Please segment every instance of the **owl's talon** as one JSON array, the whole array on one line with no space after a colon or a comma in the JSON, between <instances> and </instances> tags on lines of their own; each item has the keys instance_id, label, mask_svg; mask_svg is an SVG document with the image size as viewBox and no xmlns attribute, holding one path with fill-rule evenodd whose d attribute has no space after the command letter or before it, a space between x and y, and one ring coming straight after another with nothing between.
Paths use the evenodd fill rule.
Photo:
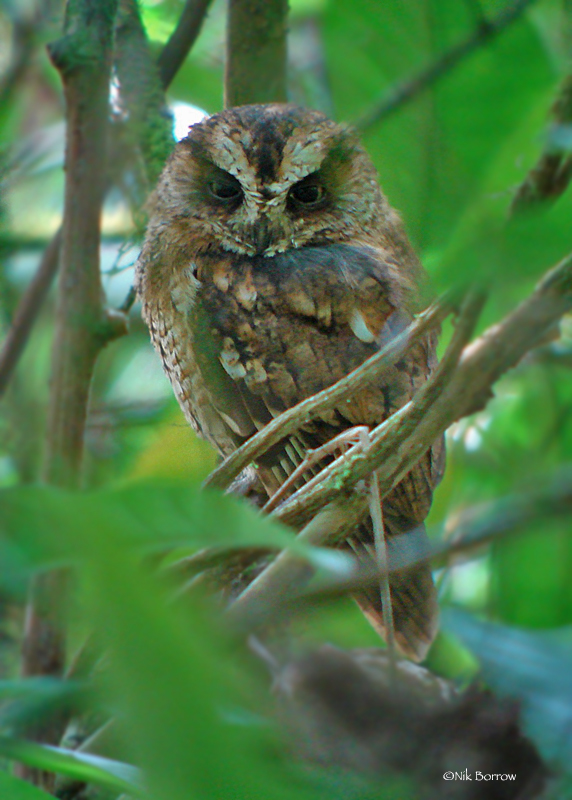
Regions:
<instances>
[{"instance_id":1,"label":"owl's talon","mask_svg":"<svg viewBox=\"0 0 572 800\"><path fill-rule=\"evenodd\" d=\"M344 454L342 447L346 445L351 445L345 452L346 454L358 450L365 452L369 444L369 426L356 426L343 432L319 447L308 451L305 458L295 470L272 496L267 503L263 506L262 511L268 513L273 510L280 501L303 475L307 471L328 456L334 454L337 458ZM307 482L305 486L310 486L320 475Z\"/></svg>"}]
</instances>

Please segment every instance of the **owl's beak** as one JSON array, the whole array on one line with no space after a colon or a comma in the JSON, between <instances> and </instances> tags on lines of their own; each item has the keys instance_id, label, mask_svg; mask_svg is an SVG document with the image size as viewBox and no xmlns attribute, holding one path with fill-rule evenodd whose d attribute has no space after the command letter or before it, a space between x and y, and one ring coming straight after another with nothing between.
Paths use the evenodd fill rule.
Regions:
<instances>
[{"instance_id":1,"label":"owl's beak","mask_svg":"<svg viewBox=\"0 0 572 800\"><path fill-rule=\"evenodd\" d=\"M253 238L257 254L262 254L269 247L271 238L270 233L270 227L268 217L262 215L255 221L253 228Z\"/></svg>"}]
</instances>

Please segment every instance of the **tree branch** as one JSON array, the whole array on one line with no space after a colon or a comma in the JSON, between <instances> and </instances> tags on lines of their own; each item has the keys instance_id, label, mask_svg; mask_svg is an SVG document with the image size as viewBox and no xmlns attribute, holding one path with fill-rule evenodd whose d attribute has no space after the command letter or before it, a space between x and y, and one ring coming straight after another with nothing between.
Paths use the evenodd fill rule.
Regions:
<instances>
[{"instance_id":1,"label":"tree branch","mask_svg":"<svg viewBox=\"0 0 572 800\"><path fill-rule=\"evenodd\" d=\"M481 549L485 546L503 539L527 528L535 522L569 516L572 511L572 477L568 471L527 492L514 495L468 509L458 518L452 531L435 546L431 559L439 564L449 563L457 556Z\"/></svg>"},{"instance_id":2,"label":"tree branch","mask_svg":"<svg viewBox=\"0 0 572 800\"><path fill-rule=\"evenodd\" d=\"M359 129L364 130L385 119L435 83L474 52L497 36L509 26L520 18L526 10L535 0L516 0L497 14L481 24L465 39L457 44L411 78L390 89L371 109L358 118L354 124Z\"/></svg>"},{"instance_id":3,"label":"tree branch","mask_svg":"<svg viewBox=\"0 0 572 800\"><path fill-rule=\"evenodd\" d=\"M80 482L84 430L91 379L97 355L106 342L122 331L118 321L108 316L103 308L99 258L101 209L105 184L109 85L112 57L113 24L118 0L101 0L95 5L89 0L71 0L67 5L64 35L49 47L50 57L61 75L66 102L66 176L64 214L61 237L61 269L54 340L44 477L48 483L69 488L77 487ZM24 675L62 674L65 657L64 635L60 617L67 576L57 571L35 578L26 621L22 671ZM56 742L61 734L60 725L51 723L51 728L33 731L33 735L48 743ZM33 772L31 778L49 787L52 780Z\"/></svg>"},{"instance_id":4,"label":"tree branch","mask_svg":"<svg viewBox=\"0 0 572 800\"><path fill-rule=\"evenodd\" d=\"M114 67L119 89L117 101L118 111L113 121L110 154L111 175L125 173L126 155L136 177L125 191L131 201L133 213L137 227L144 228L145 216L141 211L151 190L155 184L174 145L172 117L167 107L164 90L150 48L136 0L119 0L115 36Z\"/></svg>"},{"instance_id":5,"label":"tree branch","mask_svg":"<svg viewBox=\"0 0 572 800\"><path fill-rule=\"evenodd\" d=\"M298 527L314 514L318 515L305 527L304 540L316 546L336 543L347 536L367 511L367 499L358 482L373 471L377 472L382 499L389 493L452 422L482 407L491 395L491 388L496 380L519 361L572 306L572 254L544 276L533 293L497 325L491 327L471 345L464 346L474 326L483 298L474 292L465 301L453 339L437 371L412 401L371 432L369 450L354 457L338 459L320 473L318 487L306 493L303 487L272 515L286 523ZM313 574L313 568L306 562L303 567L298 557L284 551L268 566L231 606L229 617L243 630L250 630L263 624L285 604L294 605ZM414 546L401 550L397 541L391 551L389 570L419 561L448 557L465 549L484 544L493 533L477 529L464 533L461 541L443 544L434 549ZM566 485L532 498L527 512L506 514L507 525L523 522L527 513L551 503L562 513L570 508L570 486ZM370 575L349 575L348 582L379 581L379 572L376 566Z\"/></svg>"},{"instance_id":6,"label":"tree branch","mask_svg":"<svg viewBox=\"0 0 572 800\"><path fill-rule=\"evenodd\" d=\"M45 251L37 271L20 300L10 329L3 344L0 354L0 398L4 392L23 353L36 320L42 308L58 268L59 244L61 237L61 227L56 233ZM147 45L144 54L149 56L148 61L142 65L143 76L147 76L143 82L147 85L151 79L150 74L153 67ZM167 89L176 73L171 69L162 76L163 88ZM169 55L170 39L159 57L159 61L170 62L172 57ZM150 182L156 177L157 169L152 167L148 171ZM149 140L151 144L151 152L158 152L154 137L150 136ZM184 26L182 20L188 7L194 3L188 2L177 27ZM131 20L129 34L138 33L136 27ZM164 103L161 97L154 110L160 116L160 105ZM131 305L127 304L119 310L127 313ZM129 102L137 102L131 93ZM193 42L188 40L189 49ZM115 160L111 152L111 161ZM145 36L141 25L140 31ZM138 12L136 21L140 19ZM144 114L150 113L148 108ZM157 131L157 124L153 129Z\"/></svg>"},{"instance_id":7,"label":"tree branch","mask_svg":"<svg viewBox=\"0 0 572 800\"><path fill-rule=\"evenodd\" d=\"M436 567L449 565L461 556L470 558L487 546L518 534L537 522L568 517L572 511L572 482L571 473L567 471L543 485L525 493L517 494L467 509L458 519L453 530L444 538L433 540L432 545L423 552L419 551L411 555L411 548L394 547L388 572L424 562L432 562ZM368 564L359 564L346 576L327 578L315 586L289 597L284 605L277 611L281 616L299 608L301 602L313 602L320 598L327 599L378 584L381 570L372 562ZM323 541L314 543L318 545L327 541L327 535ZM269 584L269 593L274 590Z\"/></svg>"},{"instance_id":8,"label":"tree branch","mask_svg":"<svg viewBox=\"0 0 572 800\"><path fill-rule=\"evenodd\" d=\"M286 43L288 0L229 0L225 81L225 107L255 103L285 102L287 97L286 82L287 43Z\"/></svg>"},{"instance_id":9,"label":"tree branch","mask_svg":"<svg viewBox=\"0 0 572 800\"><path fill-rule=\"evenodd\" d=\"M0 398L5 391L22 354L34 324L57 271L61 239L61 227L56 233L44 252L37 271L27 290L22 297L0 351Z\"/></svg>"},{"instance_id":10,"label":"tree branch","mask_svg":"<svg viewBox=\"0 0 572 800\"><path fill-rule=\"evenodd\" d=\"M157 61L159 76L162 86L166 90L183 64L198 36L212 0L187 0L176 27L164 47Z\"/></svg>"},{"instance_id":11,"label":"tree branch","mask_svg":"<svg viewBox=\"0 0 572 800\"><path fill-rule=\"evenodd\" d=\"M246 631L259 627L276 615L287 597L289 601L302 592L314 573L314 567L305 559L288 551L283 551L276 558L242 593L229 607L227 615L233 630ZM340 539L349 526L355 528L363 516L368 503L368 491L355 491L350 498L338 499L319 512L299 534L298 539L308 545L318 546Z\"/></svg>"},{"instance_id":12,"label":"tree branch","mask_svg":"<svg viewBox=\"0 0 572 800\"><path fill-rule=\"evenodd\" d=\"M352 455L353 464L336 462L326 468L327 478L310 491L301 489L274 512L275 516L287 524L298 526L341 491L346 491L373 470L377 470L382 497L386 496L409 471L433 442L455 421L483 407L491 396L491 389L496 380L532 349L572 305L572 254L545 275L531 295L497 325L490 328L477 340L464 350L458 365L443 382L443 363L412 401L371 432L371 444L368 453Z\"/></svg>"},{"instance_id":13,"label":"tree branch","mask_svg":"<svg viewBox=\"0 0 572 800\"><path fill-rule=\"evenodd\" d=\"M470 339L485 299L483 293L472 290L463 303L452 339L442 360L431 377L410 402L369 433L369 448L347 453L325 468L310 486L304 486L283 502L273 514L286 524L298 527L327 503L332 502L339 493L350 493L355 485L383 465L378 475L381 497L385 496L418 461L450 423L441 430L427 434L427 438L410 441L410 435L418 430L453 377L464 347ZM386 464L403 448L408 455L415 450L415 458L408 461L409 466L391 486L387 487Z\"/></svg>"},{"instance_id":14,"label":"tree branch","mask_svg":"<svg viewBox=\"0 0 572 800\"><path fill-rule=\"evenodd\" d=\"M61 251L61 273L57 310L45 470L45 480L56 485L76 487L79 482L88 394L95 360L100 349L115 334L103 309L99 262L100 220L105 183L106 148L108 129L108 98L112 51L113 20L118 0L103 0L96 14L87 0L69 4L65 35L49 47L51 59L61 74L66 102L66 182Z\"/></svg>"},{"instance_id":15,"label":"tree branch","mask_svg":"<svg viewBox=\"0 0 572 800\"><path fill-rule=\"evenodd\" d=\"M261 431L250 439L220 464L205 481L204 486L214 488L225 489L243 469L283 438L292 434L304 424L330 410L356 393L374 380L378 379L411 349L416 342L430 330L436 328L453 309L456 302L453 293L445 295L421 314L398 336L347 376L324 390L291 408L272 421Z\"/></svg>"},{"instance_id":16,"label":"tree branch","mask_svg":"<svg viewBox=\"0 0 572 800\"><path fill-rule=\"evenodd\" d=\"M552 107L552 124L547 136L543 150L537 162L517 189L511 204L510 212L512 216L556 200L566 189L572 177L572 75L568 75L561 82L557 97ZM560 133L567 133L569 141L566 145L558 142Z\"/></svg>"},{"instance_id":17,"label":"tree branch","mask_svg":"<svg viewBox=\"0 0 572 800\"><path fill-rule=\"evenodd\" d=\"M401 569L430 561L436 566L446 566L460 556L470 558L486 546L522 532L535 521L568 517L572 509L572 480L568 471L533 491L508 497L469 509L461 517L448 537L416 547L411 547L410 534L393 540L387 567L382 568L376 562L360 563L349 554L354 564L345 573L326 577L306 587L315 572L306 560L304 568L299 559L281 554L280 559L284 556L280 570L271 571L274 562L258 576L256 590L249 594L250 585L228 612L233 624L244 634L253 632L271 622L274 625L317 605L356 591L378 586L381 578ZM346 534L343 503L338 509L337 528L333 533L324 525L313 528L312 545L318 547L334 543ZM352 511L352 524L360 520L365 504L362 496Z\"/></svg>"}]
</instances>

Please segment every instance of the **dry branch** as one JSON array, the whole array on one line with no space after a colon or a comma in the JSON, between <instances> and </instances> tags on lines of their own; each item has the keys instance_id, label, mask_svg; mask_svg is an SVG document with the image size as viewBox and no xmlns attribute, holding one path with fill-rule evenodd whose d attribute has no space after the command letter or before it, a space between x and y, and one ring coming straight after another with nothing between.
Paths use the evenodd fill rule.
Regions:
<instances>
[{"instance_id":1,"label":"dry branch","mask_svg":"<svg viewBox=\"0 0 572 800\"><path fill-rule=\"evenodd\" d=\"M386 573L424 562L431 562L436 567L452 565L456 560L465 560L475 557L487 546L530 529L536 523L568 517L572 512L572 476L568 471L531 490L466 509L456 521L454 527L439 539L433 541L425 551L412 552L411 548L401 547L398 540L393 548ZM348 574L326 577L302 592L295 591L278 610L281 618L297 613L311 605L378 584L383 571L372 562L365 564L355 562L355 566Z\"/></svg>"},{"instance_id":2,"label":"dry branch","mask_svg":"<svg viewBox=\"0 0 572 800\"><path fill-rule=\"evenodd\" d=\"M277 510L274 515L288 524L298 525L332 499L339 490L345 491L373 470L378 470L381 495L386 496L409 471L428 448L454 421L483 407L490 397L493 384L539 342L542 338L572 306L572 254L545 275L532 294L514 311L465 349L457 366L443 385L439 386L439 369L412 401L371 432L371 446L368 454L354 456L355 465L335 463L327 468L329 475L317 489L305 496L303 488Z\"/></svg>"},{"instance_id":3,"label":"dry branch","mask_svg":"<svg viewBox=\"0 0 572 800\"><path fill-rule=\"evenodd\" d=\"M302 593L305 586L314 575L314 568L307 560L289 551L283 551L243 592L232 604L227 612L233 631L249 630L259 627L276 615L286 599L290 600ZM298 539L308 545L320 546L326 542L339 539L348 526L355 527L361 519L368 502L368 491L357 491L349 498L335 501L317 514L314 518L300 533Z\"/></svg>"},{"instance_id":4,"label":"dry branch","mask_svg":"<svg viewBox=\"0 0 572 800\"><path fill-rule=\"evenodd\" d=\"M453 529L447 532L446 537L412 547L408 535L393 540L387 566L383 567L375 562L360 563L347 552L346 557L354 562L344 572L325 576L306 587L313 573L306 563L306 569L298 568L295 558L283 560L280 581L276 580L269 568L258 576L257 601L251 596L240 611L232 609L233 623L239 625L242 631L252 632L266 624L271 620L273 624L304 612L309 608L369 587L378 586L381 578L394 571L425 562L431 562L437 567L450 565L459 559L464 560L475 557L487 546L518 534L537 522L562 518L572 514L572 474L565 472L541 486L529 491L467 509L457 520ZM332 544L332 536L323 528L314 530L313 546ZM335 541L346 528L345 519L334 533ZM365 502L355 508L357 516L365 512ZM203 560L205 569L209 568L205 553ZM343 518L344 510L339 512L338 521ZM315 535L321 530L324 536Z\"/></svg>"},{"instance_id":5,"label":"dry branch","mask_svg":"<svg viewBox=\"0 0 572 800\"><path fill-rule=\"evenodd\" d=\"M489 19L483 19L475 30L465 39L453 47L410 79L393 88L355 122L356 127L362 130L369 128L386 118L430 87L473 53L489 42L521 17L534 0L517 0Z\"/></svg>"},{"instance_id":6,"label":"dry branch","mask_svg":"<svg viewBox=\"0 0 572 800\"><path fill-rule=\"evenodd\" d=\"M286 84L287 22L288 0L229 0L225 81L225 107L255 103L285 102L287 98Z\"/></svg>"}]
</instances>

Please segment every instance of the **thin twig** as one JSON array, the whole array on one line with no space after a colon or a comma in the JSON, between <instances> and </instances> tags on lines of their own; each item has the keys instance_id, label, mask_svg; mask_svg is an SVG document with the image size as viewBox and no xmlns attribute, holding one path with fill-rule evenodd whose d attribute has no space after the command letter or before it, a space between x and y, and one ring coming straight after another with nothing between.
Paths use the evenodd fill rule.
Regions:
<instances>
[{"instance_id":1,"label":"thin twig","mask_svg":"<svg viewBox=\"0 0 572 800\"><path fill-rule=\"evenodd\" d=\"M564 193L572 177L572 145L558 142L558 136L564 132L570 139L572 128L572 75L567 75L560 84L557 97L552 107L552 124L547 136L541 155L516 191L510 209L510 214L513 216L554 201Z\"/></svg>"},{"instance_id":2,"label":"thin twig","mask_svg":"<svg viewBox=\"0 0 572 800\"><path fill-rule=\"evenodd\" d=\"M0 356L0 398L8 386L14 370L22 354L45 298L57 271L61 238L61 227L56 233L44 252L36 274L21 299L1 349Z\"/></svg>"},{"instance_id":3,"label":"thin twig","mask_svg":"<svg viewBox=\"0 0 572 800\"><path fill-rule=\"evenodd\" d=\"M542 486L468 509L461 514L452 529L446 533L446 538L434 540L431 547L424 553L416 553L412 558L410 548L404 548L400 554L399 541L392 552L392 557L387 567L388 573L424 563L431 562L436 567L449 565L462 557L466 559L477 556L486 547L527 530L536 522L569 517L572 512L572 476L569 469ZM356 569L348 576L329 577L316 586L303 591L305 597L330 596L342 594L376 585L384 571L370 563L365 565L356 563Z\"/></svg>"},{"instance_id":4,"label":"thin twig","mask_svg":"<svg viewBox=\"0 0 572 800\"><path fill-rule=\"evenodd\" d=\"M283 413L226 459L205 481L205 487L225 489L243 469L283 438L294 433L303 425L346 400L373 381L378 379L410 350L427 332L436 327L450 314L457 302L455 294L449 293L444 295L421 314L398 336L347 376L331 386Z\"/></svg>"},{"instance_id":5,"label":"thin twig","mask_svg":"<svg viewBox=\"0 0 572 800\"><path fill-rule=\"evenodd\" d=\"M491 17L486 24L481 24L465 39L453 47L410 79L394 87L386 94L369 110L359 117L355 124L358 129L364 130L386 118L431 86L474 52L497 36L510 25L521 17L526 10L535 0L516 0L496 15Z\"/></svg>"},{"instance_id":6,"label":"thin twig","mask_svg":"<svg viewBox=\"0 0 572 800\"><path fill-rule=\"evenodd\" d=\"M295 485L304 473L316 465L326 457L340 451L343 445L350 445L348 452L353 452L356 448L362 450L369 442L369 428L365 426L356 426L344 431L340 434L319 447L308 451L303 461L284 482L261 509L263 513L270 513ZM311 479L304 484L308 486L313 483L315 479Z\"/></svg>"},{"instance_id":7,"label":"thin twig","mask_svg":"<svg viewBox=\"0 0 572 800\"><path fill-rule=\"evenodd\" d=\"M375 471L371 477L369 506L374 538L376 557L376 563L379 575L379 583L382 606L383 623L389 659L389 669L390 679L395 683L396 650L393 611L390 588L387 544L384 525L382 504L379 489L379 483Z\"/></svg>"},{"instance_id":8,"label":"thin twig","mask_svg":"<svg viewBox=\"0 0 572 800\"><path fill-rule=\"evenodd\" d=\"M364 456L338 460L321 472L322 482L327 492L321 496L335 499L321 511L323 504L311 497L292 511L293 496L274 516L294 525L318 512L304 530L313 532L308 541L314 545L334 545L349 534L366 513L368 500L358 488L360 478L377 471L381 501L393 489L452 422L483 407L491 395L492 384L541 340L545 333L564 313L572 308L572 254L543 277L532 294L498 324L490 328L472 344L464 346L475 324L484 298L474 291L466 300L451 343L439 369L413 400L370 434L370 447ZM314 571L289 552L283 552L260 574L231 607L229 615L241 630L252 630L297 604ZM404 565L443 557L483 543L491 533L481 530L480 535L474 533L460 542L448 543L439 550L421 547L413 557L409 545L400 554L399 546L393 547L388 570L403 569ZM556 499L549 497L541 501L563 513L567 512L572 502L569 487L565 486ZM376 564L370 575L350 574L345 589L353 582L360 586L364 581L379 582L380 573ZM526 518L526 510L517 517L522 524Z\"/></svg>"},{"instance_id":9,"label":"thin twig","mask_svg":"<svg viewBox=\"0 0 572 800\"><path fill-rule=\"evenodd\" d=\"M307 609L354 592L375 587L384 576L389 576L392 572L431 562L435 567L449 566L461 557L465 560L479 555L486 546L502 541L529 529L534 522L568 517L572 512L572 481L569 470L539 488L468 509L463 513L445 539L434 541L431 547L424 552L412 553L409 547L400 548L399 540L395 541L389 562L385 568L370 561L366 563L355 561L354 569L346 575L330 575L299 591L293 586L292 595L284 598L272 621L283 620ZM271 595L273 588L270 582L266 588Z\"/></svg>"},{"instance_id":10,"label":"thin twig","mask_svg":"<svg viewBox=\"0 0 572 800\"><path fill-rule=\"evenodd\" d=\"M401 548L399 539L393 539L391 555L386 564L355 562L354 568L345 575L328 576L308 588L306 574L300 582L302 573L288 565L280 575L281 592L279 602L274 601L276 588L270 567L260 575L258 596L248 615L240 616L246 626L251 630L301 612L306 608L353 592L378 586L383 579L389 577L393 572L430 562L436 567L449 565L460 557L471 558L488 545L502 541L527 529L535 521L568 517L572 512L572 476L569 469L538 488L468 509L460 517L445 539L437 540L428 548L415 551L404 541ZM314 536L311 543L315 546L332 544L332 537L322 528L324 536ZM336 540L345 529L343 504L338 507ZM353 519L360 514L360 506L355 504L352 510ZM258 605L266 609L266 613L260 613ZM362 496L362 508L366 501Z\"/></svg>"},{"instance_id":11,"label":"thin twig","mask_svg":"<svg viewBox=\"0 0 572 800\"><path fill-rule=\"evenodd\" d=\"M212 0L187 0L176 26L164 47L157 61L159 75L163 88L166 90L183 64L199 34L209 6Z\"/></svg>"},{"instance_id":12,"label":"thin twig","mask_svg":"<svg viewBox=\"0 0 572 800\"><path fill-rule=\"evenodd\" d=\"M480 338L464 349L457 366L453 368L454 350L448 365L446 356L437 371L411 402L398 411L370 434L371 447L365 455L354 455L344 463L339 459L323 471L323 478L318 487L305 494L303 487L272 514L285 523L298 527L327 503L341 490L346 491L374 470L378 471L382 499L400 482L438 437L455 421L484 407L491 396L494 383L540 341L545 334L572 306L572 254L545 275L531 295L498 324L488 329ZM461 340L471 325L479 304L478 296L473 298L464 329L459 334Z\"/></svg>"},{"instance_id":13,"label":"thin twig","mask_svg":"<svg viewBox=\"0 0 572 800\"><path fill-rule=\"evenodd\" d=\"M241 630L253 630L278 613L281 603L293 601L314 574L314 568L304 559L285 550L254 580L232 605L228 613L234 626ZM343 539L363 518L371 501L370 490L355 487L359 479L348 481L345 487L341 486L340 475L344 475L343 466L337 477L337 487L331 495L331 502L316 507L315 513L299 535L301 541L313 545L333 544ZM459 357L463 345L471 333L483 301L481 296L471 292L463 304L455 334L439 369L443 376L448 375ZM360 458L366 458L371 447L362 447L356 457L350 452L335 461L318 475L329 485L328 472L343 464L354 476ZM303 496L304 488L292 496L296 503L296 498ZM374 471L374 467L360 477L366 477ZM381 494L376 497L381 511ZM290 500L281 507L290 508ZM310 494L320 489L319 484ZM393 626L389 622L389 635ZM371 433L368 441L371 446Z\"/></svg>"},{"instance_id":14,"label":"thin twig","mask_svg":"<svg viewBox=\"0 0 572 800\"><path fill-rule=\"evenodd\" d=\"M569 517L572 513L572 477L568 469L561 474L539 487L465 510L456 521L452 530L448 531L446 538L436 543L431 558L437 565L449 563L460 555L466 556L479 551L486 546L527 529L536 521Z\"/></svg>"}]
</instances>

